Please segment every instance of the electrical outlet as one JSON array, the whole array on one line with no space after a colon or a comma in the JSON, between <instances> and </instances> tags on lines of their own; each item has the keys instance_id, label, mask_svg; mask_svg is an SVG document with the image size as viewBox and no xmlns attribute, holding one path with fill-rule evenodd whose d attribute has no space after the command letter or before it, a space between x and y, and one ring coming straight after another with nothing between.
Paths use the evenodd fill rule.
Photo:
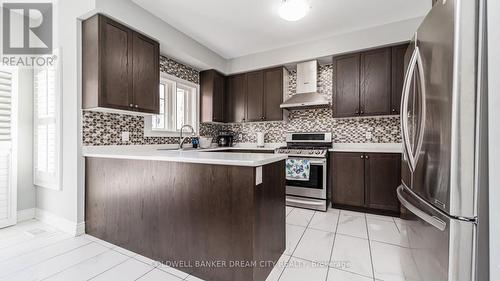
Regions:
<instances>
[{"instance_id":1,"label":"electrical outlet","mask_svg":"<svg viewBox=\"0 0 500 281\"><path fill-rule=\"evenodd\" d=\"M121 135L122 142L129 142L130 133L128 132L122 132Z\"/></svg>"},{"instance_id":2,"label":"electrical outlet","mask_svg":"<svg viewBox=\"0 0 500 281\"><path fill-rule=\"evenodd\" d=\"M371 140L373 136L371 132L367 132L365 133L365 137L367 140Z\"/></svg>"}]
</instances>

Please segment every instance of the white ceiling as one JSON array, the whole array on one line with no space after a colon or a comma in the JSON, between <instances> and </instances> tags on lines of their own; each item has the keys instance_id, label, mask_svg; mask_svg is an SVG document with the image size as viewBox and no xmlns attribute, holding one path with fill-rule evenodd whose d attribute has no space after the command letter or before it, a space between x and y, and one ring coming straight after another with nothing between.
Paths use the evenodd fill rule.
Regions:
<instances>
[{"instance_id":1,"label":"white ceiling","mask_svg":"<svg viewBox=\"0 0 500 281\"><path fill-rule=\"evenodd\" d=\"M227 59L258 53L330 37L337 35L412 18L421 17L427 13L430 8L431 0L309 0L312 8L304 18L296 22L288 22L280 18L277 13L281 0L169 0L165 1L151 0L131 0L137 4L195 40Z\"/></svg>"}]
</instances>

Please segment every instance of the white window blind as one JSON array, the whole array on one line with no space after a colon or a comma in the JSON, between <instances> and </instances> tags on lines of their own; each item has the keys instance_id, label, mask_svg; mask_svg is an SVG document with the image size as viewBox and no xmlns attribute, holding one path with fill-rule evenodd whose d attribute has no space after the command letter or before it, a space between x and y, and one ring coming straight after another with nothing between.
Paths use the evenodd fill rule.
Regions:
<instances>
[{"instance_id":1,"label":"white window blind","mask_svg":"<svg viewBox=\"0 0 500 281\"><path fill-rule=\"evenodd\" d=\"M12 179L12 164L13 157L12 152L13 130L13 77L12 72L0 69L0 228L3 227L14 224L16 219L16 202L17 194L15 183Z\"/></svg>"},{"instance_id":2,"label":"white window blind","mask_svg":"<svg viewBox=\"0 0 500 281\"><path fill-rule=\"evenodd\" d=\"M11 108L12 104L11 101L12 95L11 97L12 89L12 75L10 72L2 71L0 69L0 141L11 141Z\"/></svg>"},{"instance_id":3,"label":"white window blind","mask_svg":"<svg viewBox=\"0 0 500 281\"><path fill-rule=\"evenodd\" d=\"M56 72L55 68L40 68L34 70L34 185L55 189L59 189L59 145L60 131L59 127L60 117L60 111L59 100L57 95Z\"/></svg>"}]
</instances>

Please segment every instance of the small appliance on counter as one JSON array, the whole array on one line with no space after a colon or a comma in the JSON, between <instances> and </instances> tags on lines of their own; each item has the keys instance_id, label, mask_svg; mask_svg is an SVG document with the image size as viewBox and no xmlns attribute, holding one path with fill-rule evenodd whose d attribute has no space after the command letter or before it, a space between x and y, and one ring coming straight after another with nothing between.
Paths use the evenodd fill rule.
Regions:
<instances>
[{"instance_id":1,"label":"small appliance on counter","mask_svg":"<svg viewBox=\"0 0 500 281\"><path fill-rule=\"evenodd\" d=\"M261 148L265 146L264 137L265 137L265 133L263 132L257 132L256 135L257 143L257 147Z\"/></svg>"},{"instance_id":2,"label":"small appliance on counter","mask_svg":"<svg viewBox=\"0 0 500 281\"><path fill-rule=\"evenodd\" d=\"M219 131L219 133L217 137L217 145L220 147L229 147L233 146L234 133L231 131Z\"/></svg>"},{"instance_id":3,"label":"small appliance on counter","mask_svg":"<svg viewBox=\"0 0 500 281\"><path fill-rule=\"evenodd\" d=\"M212 137L200 136L199 139L199 144L200 148L204 149L209 148L212 144Z\"/></svg>"}]
</instances>

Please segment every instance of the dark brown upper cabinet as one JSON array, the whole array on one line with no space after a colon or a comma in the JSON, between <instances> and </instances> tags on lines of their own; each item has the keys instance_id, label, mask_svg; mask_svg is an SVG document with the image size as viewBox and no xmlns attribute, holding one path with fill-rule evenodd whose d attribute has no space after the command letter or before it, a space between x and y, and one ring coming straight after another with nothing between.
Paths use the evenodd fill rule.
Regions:
<instances>
[{"instance_id":1,"label":"dark brown upper cabinet","mask_svg":"<svg viewBox=\"0 0 500 281\"><path fill-rule=\"evenodd\" d=\"M226 122L246 122L247 86L247 74L238 74L227 77L226 92L226 111L227 115Z\"/></svg>"},{"instance_id":2,"label":"dark brown upper cabinet","mask_svg":"<svg viewBox=\"0 0 500 281\"><path fill-rule=\"evenodd\" d=\"M254 121L275 121L283 119L282 109L279 107L283 100L283 69L280 67L247 73L247 121L251 122Z\"/></svg>"},{"instance_id":3,"label":"dark brown upper cabinet","mask_svg":"<svg viewBox=\"0 0 500 281\"><path fill-rule=\"evenodd\" d=\"M265 95L264 100L264 119L267 121L276 121L283 120L283 110L279 107L283 101L284 82L283 79L283 67L278 67L276 68L268 69L264 70L264 91Z\"/></svg>"},{"instance_id":4,"label":"dark brown upper cabinet","mask_svg":"<svg viewBox=\"0 0 500 281\"><path fill-rule=\"evenodd\" d=\"M224 75L214 70L209 70L200 72L200 93L201 122L225 122L225 79Z\"/></svg>"},{"instance_id":5,"label":"dark brown upper cabinet","mask_svg":"<svg viewBox=\"0 0 500 281\"><path fill-rule=\"evenodd\" d=\"M283 100L283 67L274 68L233 75L226 78L226 122L232 122L276 121L283 120L282 109L279 107Z\"/></svg>"},{"instance_id":6,"label":"dark brown upper cabinet","mask_svg":"<svg viewBox=\"0 0 500 281\"><path fill-rule=\"evenodd\" d=\"M359 116L360 112L359 107L360 70L360 54L350 55L336 58L334 61L335 70L334 85L334 101L333 103L334 117L342 117Z\"/></svg>"},{"instance_id":7,"label":"dark brown upper cabinet","mask_svg":"<svg viewBox=\"0 0 500 281\"><path fill-rule=\"evenodd\" d=\"M264 112L264 76L263 71L256 71L247 73L247 116L246 121L252 122L253 121L261 121L265 119Z\"/></svg>"},{"instance_id":8,"label":"dark brown upper cabinet","mask_svg":"<svg viewBox=\"0 0 500 281\"><path fill-rule=\"evenodd\" d=\"M132 56L133 62L132 67L133 79L132 77L133 87L133 102L135 109L142 112L155 113L159 113L159 46L157 42L141 34L134 32L133 35L133 47Z\"/></svg>"},{"instance_id":9,"label":"dark brown upper cabinet","mask_svg":"<svg viewBox=\"0 0 500 281\"><path fill-rule=\"evenodd\" d=\"M121 110L155 114L159 114L159 43L154 40L102 15L98 14L82 22L82 109Z\"/></svg>"},{"instance_id":10,"label":"dark brown upper cabinet","mask_svg":"<svg viewBox=\"0 0 500 281\"><path fill-rule=\"evenodd\" d=\"M404 63L405 59L405 55L409 44L397 45L399 46L392 47L392 69L391 67L392 75L391 100L391 114L399 114L404 80L405 72L405 67Z\"/></svg>"},{"instance_id":11,"label":"dark brown upper cabinet","mask_svg":"<svg viewBox=\"0 0 500 281\"><path fill-rule=\"evenodd\" d=\"M360 115L365 115L369 116L378 115L389 115L391 108L391 48L384 48L362 53L360 64L361 65L360 74L361 83L360 90Z\"/></svg>"},{"instance_id":12,"label":"dark brown upper cabinet","mask_svg":"<svg viewBox=\"0 0 500 281\"><path fill-rule=\"evenodd\" d=\"M400 185L401 175L401 154L397 153L381 153L335 152L330 154L331 192L331 199L333 207L339 207L371 210L391 213L395 214L399 212L399 204L396 193L396 189Z\"/></svg>"},{"instance_id":13,"label":"dark brown upper cabinet","mask_svg":"<svg viewBox=\"0 0 500 281\"><path fill-rule=\"evenodd\" d=\"M399 114L399 104L401 97L401 91L404 75L404 54L407 44L400 46L381 48L353 54L346 55L334 58L334 92L333 117L340 117L373 116L382 115Z\"/></svg>"}]
</instances>

